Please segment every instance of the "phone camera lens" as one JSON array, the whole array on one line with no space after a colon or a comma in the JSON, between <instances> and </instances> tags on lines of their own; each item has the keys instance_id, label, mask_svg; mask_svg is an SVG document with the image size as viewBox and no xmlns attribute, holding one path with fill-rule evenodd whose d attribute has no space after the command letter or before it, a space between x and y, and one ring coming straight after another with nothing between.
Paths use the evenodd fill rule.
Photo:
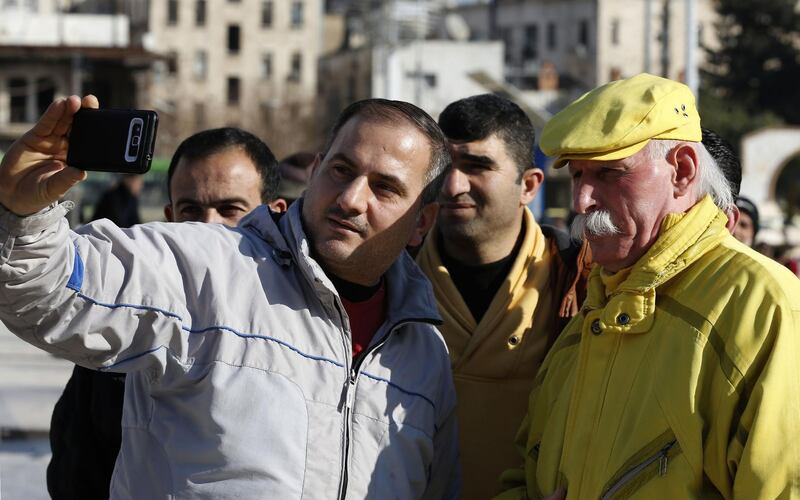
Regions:
<instances>
[{"instance_id":1,"label":"phone camera lens","mask_svg":"<svg viewBox=\"0 0 800 500\"><path fill-rule=\"evenodd\" d=\"M136 146L138 146L140 141L140 137L137 135L136 135L132 137L131 145L135 147Z\"/></svg>"}]
</instances>

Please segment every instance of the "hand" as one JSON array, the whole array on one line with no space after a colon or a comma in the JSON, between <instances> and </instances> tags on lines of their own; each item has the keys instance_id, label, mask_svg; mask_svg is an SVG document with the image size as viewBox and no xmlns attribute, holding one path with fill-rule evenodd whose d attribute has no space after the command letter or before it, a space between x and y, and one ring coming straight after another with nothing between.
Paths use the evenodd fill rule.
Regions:
<instances>
[{"instance_id":1,"label":"hand","mask_svg":"<svg viewBox=\"0 0 800 500\"><path fill-rule=\"evenodd\" d=\"M30 215L39 211L60 199L73 185L85 179L87 172L65 165L68 146L68 136L74 115L81 107L94 108L99 107L97 97L89 95L81 99L77 96L73 96L53 102L41 117L34 127L13 143L0 164L0 204L20 216Z\"/></svg>"}]
</instances>

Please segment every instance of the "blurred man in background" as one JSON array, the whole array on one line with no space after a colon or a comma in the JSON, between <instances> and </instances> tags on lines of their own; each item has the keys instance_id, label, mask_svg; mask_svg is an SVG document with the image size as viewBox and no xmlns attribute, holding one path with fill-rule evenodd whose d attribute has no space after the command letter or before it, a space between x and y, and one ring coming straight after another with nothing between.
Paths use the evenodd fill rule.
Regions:
<instances>
[{"instance_id":1,"label":"blurred man in background","mask_svg":"<svg viewBox=\"0 0 800 500\"><path fill-rule=\"evenodd\" d=\"M132 174L121 174L117 183L107 190L103 194L95 206L93 215L91 220L96 220L104 218L109 219L120 227L130 227L141 222L139 214L139 198L144 185L144 179L142 175Z\"/></svg>"},{"instance_id":2,"label":"blurred man in background","mask_svg":"<svg viewBox=\"0 0 800 500\"><path fill-rule=\"evenodd\" d=\"M281 178L278 190L278 196L284 200L288 206L297 199L301 197L307 186L311 172L311 168L316 155L309 152L297 152L281 160L279 164L279 169Z\"/></svg>"}]
</instances>

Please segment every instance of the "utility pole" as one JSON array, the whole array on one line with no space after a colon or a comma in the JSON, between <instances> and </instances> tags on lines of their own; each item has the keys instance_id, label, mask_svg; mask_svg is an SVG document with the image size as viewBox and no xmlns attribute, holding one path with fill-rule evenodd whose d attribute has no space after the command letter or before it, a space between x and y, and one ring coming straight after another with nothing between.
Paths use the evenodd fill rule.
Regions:
<instances>
[{"instance_id":1,"label":"utility pole","mask_svg":"<svg viewBox=\"0 0 800 500\"><path fill-rule=\"evenodd\" d=\"M670 64L670 37L669 33L670 27L670 0L663 0L662 8L661 31L661 76L665 78L669 78Z\"/></svg>"},{"instance_id":2,"label":"utility pole","mask_svg":"<svg viewBox=\"0 0 800 500\"><path fill-rule=\"evenodd\" d=\"M652 0L644 0L644 72L651 73L651 57L652 35Z\"/></svg>"},{"instance_id":3,"label":"utility pole","mask_svg":"<svg viewBox=\"0 0 800 500\"><path fill-rule=\"evenodd\" d=\"M685 70L685 83L691 89L697 100L699 83L696 51L698 43L698 35L695 6L695 0L685 0L686 4L686 52L685 59L686 63Z\"/></svg>"}]
</instances>

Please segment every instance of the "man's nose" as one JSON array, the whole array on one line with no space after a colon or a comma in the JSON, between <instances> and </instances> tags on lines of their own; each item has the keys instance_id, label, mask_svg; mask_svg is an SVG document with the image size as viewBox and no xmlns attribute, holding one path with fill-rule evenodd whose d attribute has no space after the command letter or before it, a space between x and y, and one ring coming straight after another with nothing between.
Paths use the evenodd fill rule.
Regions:
<instances>
[{"instance_id":1,"label":"man's nose","mask_svg":"<svg viewBox=\"0 0 800 500\"><path fill-rule=\"evenodd\" d=\"M467 194L470 190L469 177L456 167L450 169L450 171L445 179L442 190L442 193L445 198L454 198L462 194Z\"/></svg>"},{"instance_id":2,"label":"man's nose","mask_svg":"<svg viewBox=\"0 0 800 500\"><path fill-rule=\"evenodd\" d=\"M339 196L338 201L339 206L348 214L359 214L366 213L369 200L372 195L367 178L362 176L354 178L351 182L347 184L345 188Z\"/></svg>"},{"instance_id":3,"label":"man's nose","mask_svg":"<svg viewBox=\"0 0 800 500\"><path fill-rule=\"evenodd\" d=\"M573 209L579 214L583 214L591 212L596 206L596 188L591 183L579 180L573 184Z\"/></svg>"}]
</instances>

